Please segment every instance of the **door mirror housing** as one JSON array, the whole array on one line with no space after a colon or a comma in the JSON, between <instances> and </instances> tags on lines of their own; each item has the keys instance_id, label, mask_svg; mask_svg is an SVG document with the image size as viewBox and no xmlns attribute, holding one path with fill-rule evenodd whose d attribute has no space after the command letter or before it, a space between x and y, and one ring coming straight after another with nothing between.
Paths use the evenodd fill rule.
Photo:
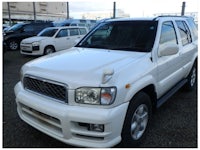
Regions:
<instances>
[{"instance_id":1,"label":"door mirror housing","mask_svg":"<svg viewBox=\"0 0 200 150\"><path fill-rule=\"evenodd\" d=\"M178 53L179 49L178 45L177 44L167 43L165 44L163 44L159 46L158 55L159 57L173 55Z\"/></svg>"}]
</instances>

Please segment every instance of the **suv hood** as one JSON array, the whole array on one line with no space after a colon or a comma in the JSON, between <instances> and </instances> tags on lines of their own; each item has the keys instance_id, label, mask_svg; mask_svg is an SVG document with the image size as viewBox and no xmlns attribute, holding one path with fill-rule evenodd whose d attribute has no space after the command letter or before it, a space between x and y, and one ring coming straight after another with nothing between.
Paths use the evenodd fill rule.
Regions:
<instances>
[{"instance_id":1,"label":"suv hood","mask_svg":"<svg viewBox=\"0 0 200 150\"><path fill-rule=\"evenodd\" d=\"M49 38L49 37L35 36L33 37L27 38L22 41L24 43L30 43L39 41Z\"/></svg>"},{"instance_id":2,"label":"suv hood","mask_svg":"<svg viewBox=\"0 0 200 150\"><path fill-rule=\"evenodd\" d=\"M51 55L48 55L32 61L26 64L23 68L23 74L27 74L37 76L48 79L65 83L69 86L70 89L74 89L80 86L80 85L85 86L100 86L102 82L102 77L106 70L113 70L115 75L126 65L133 62L146 55L146 53L131 52L115 51L111 51L100 49L75 48L75 47L68 50L55 53Z\"/></svg>"}]
</instances>

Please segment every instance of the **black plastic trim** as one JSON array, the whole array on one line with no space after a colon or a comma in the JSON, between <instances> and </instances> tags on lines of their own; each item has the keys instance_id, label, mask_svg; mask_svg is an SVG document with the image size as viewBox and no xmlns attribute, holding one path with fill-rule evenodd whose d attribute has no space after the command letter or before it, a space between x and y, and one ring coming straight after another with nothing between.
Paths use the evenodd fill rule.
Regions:
<instances>
[{"instance_id":1,"label":"black plastic trim","mask_svg":"<svg viewBox=\"0 0 200 150\"><path fill-rule=\"evenodd\" d=\"M171 89L164 95L159 99L158 98L157 105L156 107L158 108L163 104L172 96L184 85L185 85L185 84L187 81L187 79L184 79L179 82Z\"/></svg>"}]
</instances>

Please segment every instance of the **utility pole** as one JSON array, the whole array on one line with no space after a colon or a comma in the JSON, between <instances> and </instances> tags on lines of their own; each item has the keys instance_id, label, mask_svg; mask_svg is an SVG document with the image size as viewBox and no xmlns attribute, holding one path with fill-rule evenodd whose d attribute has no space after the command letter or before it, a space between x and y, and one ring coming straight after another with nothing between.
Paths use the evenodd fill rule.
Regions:
<instances>
[{"instance_id":1,"label":"utility pole","mask_svg":"<svg viewBox=\"0 0 200 150\"><path fill-rule=\"evenodd\" d=\"M11 26L11 19L10 6L8 1L7 3L8 9L9 21L9 26Z\"/></svg>"},{"instance_id":2,"label":"utility pole","mask_svg":"<svg viewBox=\"0 0 200 150\"><path fill-rule=\"evenodd\" d=\"M69 19L69 3L67 1L67 19Z\"/></svg>"},{"instance_id":3,"label":"utility pole","mask_svg":"<svg viewBox=\"0 0 200 150\"><path fill-rule=\"evenodd\" d=\"M36 13L35 2L33 2L33 8L34 18L34 22L36 22Z\"/></svg>"},{"instance_id":4,"label":"utility pole","mask_svg":"<svg viewBox=\"0 0 200 150\"><path fill-rule=\"evenodd\" d=\"M114 2L113 5L113 18L116 18L116 2Z\"/></svg>"},{"instance_id":5,"label":"utility pole","mask_svg":"<svg viewBox=\"0 0 200 150\"><path fill-rule=\"evenodd\" d=\"M181 17L182 16L186 15L185 14L185 7L186 5L185 4L187 3L183 2L182 5Z\"/></svg>"}]
</instances>

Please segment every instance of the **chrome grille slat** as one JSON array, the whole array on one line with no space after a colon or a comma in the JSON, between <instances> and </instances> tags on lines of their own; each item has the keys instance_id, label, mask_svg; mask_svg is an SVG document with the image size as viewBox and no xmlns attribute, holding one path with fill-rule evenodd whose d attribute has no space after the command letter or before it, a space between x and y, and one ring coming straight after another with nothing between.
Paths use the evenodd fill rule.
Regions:
<instances>
[{"instance_id":1,"label":"chrome grille slat","mask_svg":"<svg viewBox=\"0 0 200 150\"><path fill-rule=\"evenodd\" d=\"M37 93L43 95L59 100L63 102L67 102L68 97L67 94L67 87L63 84L59 83L44 79L31 76L25 76L23 80L24 88L30 91L32 91Z\"/></svg>"}]
</instances>

